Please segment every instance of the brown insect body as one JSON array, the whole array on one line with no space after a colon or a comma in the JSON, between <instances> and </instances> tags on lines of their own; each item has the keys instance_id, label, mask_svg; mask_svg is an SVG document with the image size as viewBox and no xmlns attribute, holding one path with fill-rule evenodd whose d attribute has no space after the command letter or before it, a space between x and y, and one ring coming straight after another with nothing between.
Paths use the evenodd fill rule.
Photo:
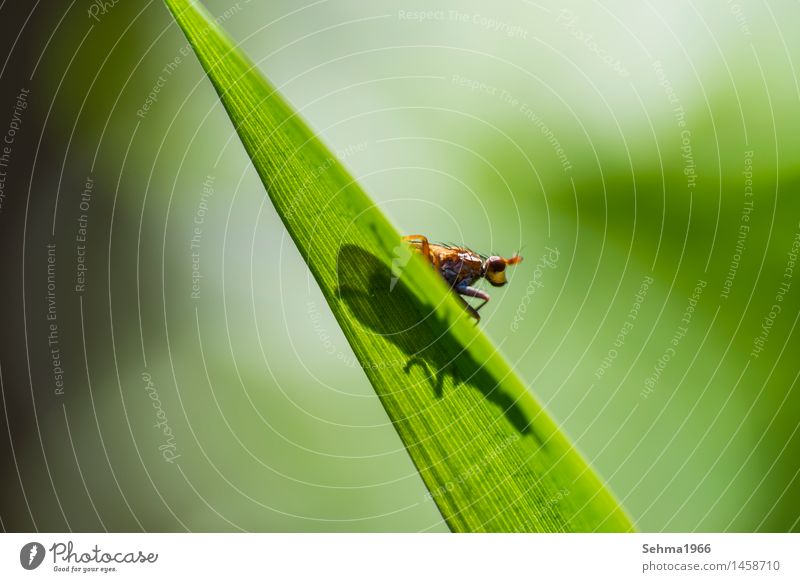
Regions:
<instances>
[{"instance_id":1,"label":"brown insect body","mask_svg":"<svg viewBox=\"0 0 800 582\"><path fill-rule=\"evenodd\" d=\"M483 256L467 248L451 245L430 243L424 235L410 235L402 238L417 251L422 254L460 296L473 297L484 300L476 309L463 300L466 307L476 320L481 320L477 311L488 302L490 297L486 292L471 286L475 282L485 277L493 286L504 286L507 282L505 271L507 265L513 265L523 261L521 256L515 255L508 259L497 256Z\"/></svg>"}]
</instances>

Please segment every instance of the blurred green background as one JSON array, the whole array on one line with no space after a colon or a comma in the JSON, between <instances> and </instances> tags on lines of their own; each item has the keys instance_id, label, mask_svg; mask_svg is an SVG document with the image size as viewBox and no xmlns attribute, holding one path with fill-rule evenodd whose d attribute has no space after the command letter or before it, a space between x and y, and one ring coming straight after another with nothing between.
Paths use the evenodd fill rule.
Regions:
<instances>
[{"instance_id":1,"label":"blurred green background","mask_svg":"<svg viewBox=\"0 0 800 582\"><path fill-rule=\"evenodd\" d=\"M645 531L795 531L800 529L800 397L796 388L800 275L794 263L799 243L800 97L796 3L574 2L262 2L212 0L207 7L352 172L400 230L507 256L521 248L525 259L504 289L493 290L481 324ZM3 489L0 516L5 530L446 531L445 526L301 258L277 217L214 91L161 2L1 8L5 50L0 134L9 127L20 88L31 90L11 157L0 223L2 278ZM58 343L48 343L48 244L55 244L54 286ZM53 346L65 373L63 395L54 386ZM85 251L85 288L77 291L79 252ZM87 243L75 240L85 225Z\"/></svg>"}]
</instances>

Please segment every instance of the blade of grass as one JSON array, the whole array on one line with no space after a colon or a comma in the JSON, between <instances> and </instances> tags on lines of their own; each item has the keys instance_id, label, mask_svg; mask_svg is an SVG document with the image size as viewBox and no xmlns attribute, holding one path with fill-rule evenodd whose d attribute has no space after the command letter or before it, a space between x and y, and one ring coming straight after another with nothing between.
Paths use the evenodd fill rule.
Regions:
<instances>
[{"instance_id":1,"label":"blade of grass","mask_svg":"<svg viewBox=\"0 0 800 582\"><path fill-rule=\"evenodd\" d=\"M632 523L607 489L524 386L498 351L468 316L439 276L417 256L410 253L389 221L329 151L199 4L188 0L165 0L217 91L281 219L307 263L348 340L451 531L629 531Z\"/></svg>"}]
</instances>

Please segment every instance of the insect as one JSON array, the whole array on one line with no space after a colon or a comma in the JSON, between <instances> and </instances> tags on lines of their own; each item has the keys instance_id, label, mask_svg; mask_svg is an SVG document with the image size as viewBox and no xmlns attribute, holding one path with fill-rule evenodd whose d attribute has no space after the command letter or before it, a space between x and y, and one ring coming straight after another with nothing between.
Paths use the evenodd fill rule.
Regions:
<instances>
[{"instance_id":1,"label":"insect","mask_svg":"<svg viewBox=\"0 0 800 582\"><path fill-rule=\"evenodd\" d=\"M490 299L489 294L471 285L482 278L487 279L492 286L501 287L507 283L506 266L520 263L523 259L518 253L507 259L499 256L487 256L479 254L467 248L446 244L431 244L424 235L409 235L402 238L408 243L437 269L446 281L459 295L470 314L479 322L480 316L478 312ZM462 297L473 297L483 301L476 308L465 301Z\"/></svg>"}]
</instances>

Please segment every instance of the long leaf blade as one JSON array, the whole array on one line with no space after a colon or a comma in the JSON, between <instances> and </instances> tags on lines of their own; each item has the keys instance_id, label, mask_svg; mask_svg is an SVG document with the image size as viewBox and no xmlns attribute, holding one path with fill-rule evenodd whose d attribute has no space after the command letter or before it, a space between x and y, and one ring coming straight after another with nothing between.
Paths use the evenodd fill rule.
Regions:
<instances>
[{"instance_id":1,"label":"long leaf blade","mask_svg":"<svg viewBox=\"0 0 800 582\"><path fill-rule=\"evenodd\" d=\"M438 275L405 247L389 221L329 151L198 3L187 0L165 0L195 51L221 99L277 211L309 267L446 522L453 531L630 531L633 525L613 497L540 406L490 341L474 324Z\"/></svg>"}]
</instances>

